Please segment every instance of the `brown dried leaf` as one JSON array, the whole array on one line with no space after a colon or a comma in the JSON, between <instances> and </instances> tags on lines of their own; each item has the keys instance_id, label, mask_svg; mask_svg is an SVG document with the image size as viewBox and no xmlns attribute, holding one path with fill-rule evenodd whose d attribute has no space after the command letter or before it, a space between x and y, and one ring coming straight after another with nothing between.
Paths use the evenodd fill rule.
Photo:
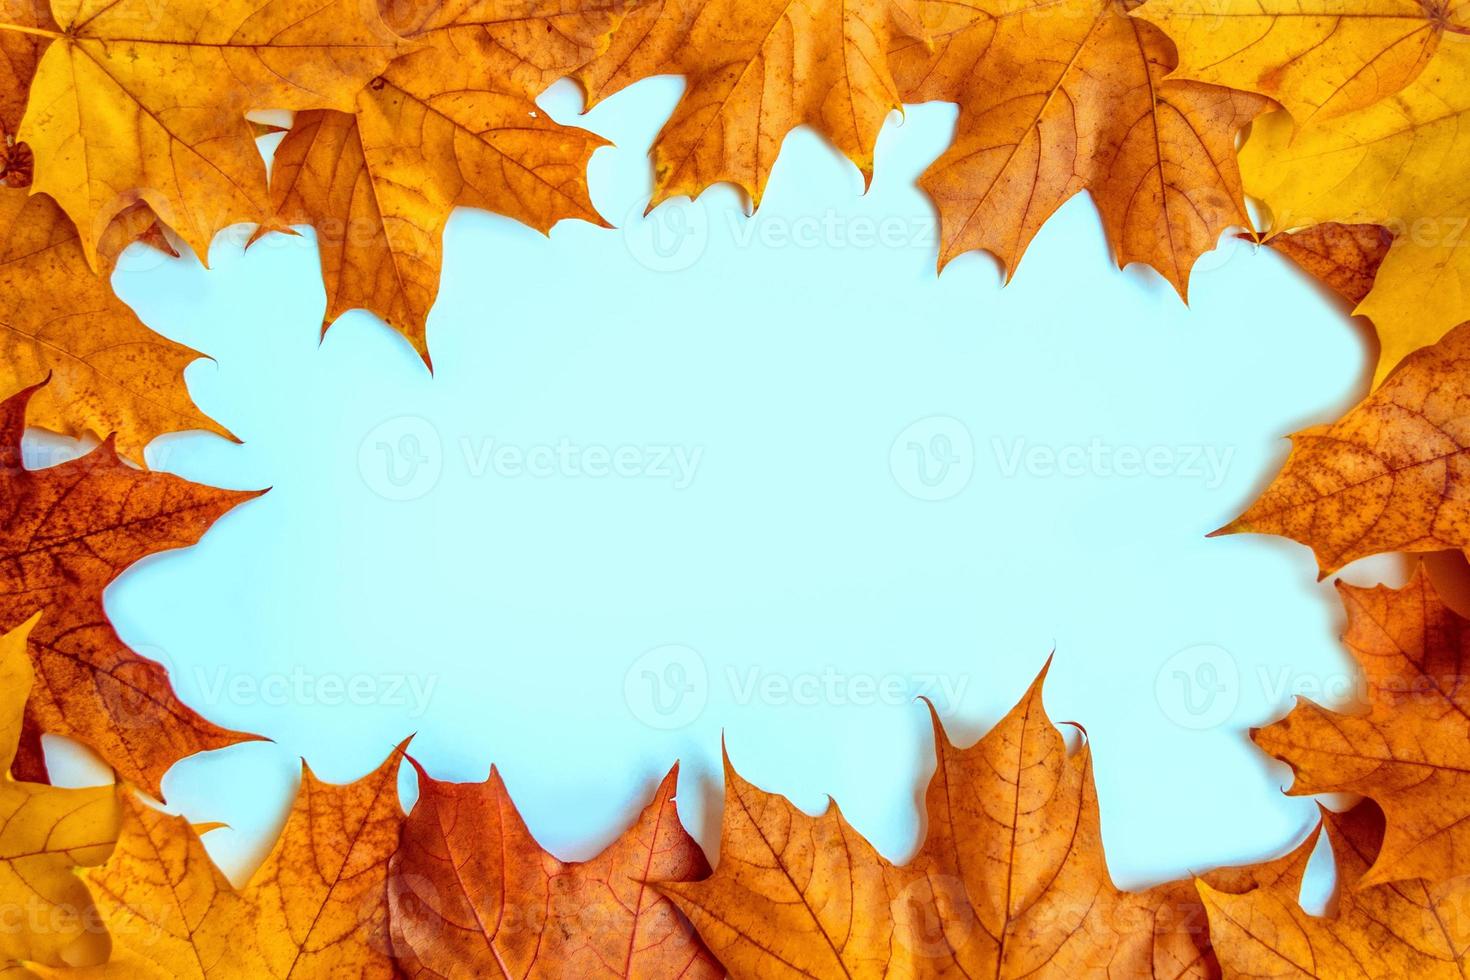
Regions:
<instances>
[{"instance_id":1,"label":"brown dried leaf","mask_svg":"<svg viewBox=\"0 0 1470 980\"><path fill-rule=\"evenodd\" d=\"M709 869L701 850L680 825L674 800L677 766L666 778L633 827L598 856L584 863L563 863L542 850L529 833L495 770L484 784L452 784L435 781L420 770L420 799L405 825L401 849L393 860L390 884L395 949L400 967L410 977L512 976L534 980L660 980L671 977L717 980L724 974L677 911L647 882L691 880L707 876Z\"/></svg>"},{"instance_id":2,"label":"brown dried leaf","mask_svg":"<svg viewBox=\"0 0 1470 980\"><path fill-rule=\"evenodd\" d=\"M1372 803L1363 803L1343 815L1323 811L1337 867L1339 889L1335 912L1322 918L1303 911L1297 899L1306 862L1317 840L1317 832L1295 852L1295 869L1274 884L1237 895L1224 894L1201 882L1200 888L1222 965L1231 977L1295 977L1340 980L1381 980L1388 977L1412 977L1418 980L1463 980L1470 945L1470 879L1461 877L1437 886L1416 879L1367 888L1363 875L1377 852L1383 833L1383 815Z\"/></svg>"},{"instance_id":3,"label":"brown dried leaf","mask_svg":"<svg viewBox=\"0 0 1470 980\"><path fill-rule=\"evenodd\" d=\"M1338 422L1306 429L1292 436L1292 450L1281 473L1241 517L1214 533L1266 533L1287 536L1313 548L1323 577L1359 557L1396 551L1423 552L1470 546L1470 379L1470 324L1450 332L1442 341L1407 358L1401 369Z\"/></svg>"},{"instance_id":4,"label":"brown dried leaf","mask_svg":"<svg viewBox=\"0 0 1470 980\"><path fill-rule=\"evenodd\" d=\"M1349 615L1344 640L1366 673L1368 708L1364 713L1340 714L1303 699L1284 720L1252 733L1260 748L1291 765L1296 777L1289 793L1352 792L1373 798L1387 814L1388 830L1373 867L1362 877L1365 885L1410 878L1438 880L1470 873L1470 678L1463 666L1470 655L1470 625L1440 601L1421 566L1402 591L1381 587L1366 589L1337 584Z\"/></svg>"},{"instance_id":5,"label":"brown dried leaf","mask_svg":"<svg viewBox=\"0 0 1470 980\"><path fill-rule=\"evenodd\" d=\"M1361 303L1371 290L1378 270L1392 245L1394 236L1386 227L1370 224L1347 225L1331 222L1272 236L1266 244L1285 255L1315 278L1327 285L1354 305Z\"/></svg>"},{"instance_id":6,"label":"brown dried leaf","mask_svg":"<svg viewBox=\"0 0 1470 980\"><path fill-rule=\"evenodd\" d=\"M148 554L194 544L217 518L255 495L195 485L171 475L137 470L123 463L109 440L82 458L37 471L24 469L21 445L28 403L45 385L23 390L0 404L0 606L0 628L13 628L40 609L45 616L29 637L38 680L28 704L18 776L38 781L45 778L36 738L42 730L74 738L97 750L123 778L156 794L164 773L178 758L252 738L214 726L176 699L163 667L134 653L121 643L102 606L102 590L128 566Z\"/></svg>"}]
</instances>

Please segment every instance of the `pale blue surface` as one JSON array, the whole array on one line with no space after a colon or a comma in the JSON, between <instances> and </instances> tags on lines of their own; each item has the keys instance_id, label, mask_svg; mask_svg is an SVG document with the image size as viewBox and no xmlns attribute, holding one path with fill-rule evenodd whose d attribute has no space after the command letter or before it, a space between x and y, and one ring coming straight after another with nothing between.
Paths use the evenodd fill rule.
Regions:
<instances>
[{"instance_id":1,"label":"pale blue surface","mask_svg":"<svg viewBox=\"0 0 1470 980\"><path fill-rule=\"evenodd\" d=\"M358 777L411 731L416 755L439 777L480 778L496 762L535 834L561 856L587 857L618 832L672 761L682 758L681 809L702 842L716 845L721 731L745 776L813 811L832 793L854 825L890 857L906 857L921 833L917 799L933 762L921 692L932 696L958 741L971 742L1017 699L1054 648L1047 710L1086 727L1094 747L1110 868L1125 886L1276 852L1305 833L1314 804L1279 794L1287 775L1248 746L1244 729L1281 713L1301 684L1349 681L1338 604L1304 548L1278 539L1204 536L1239 512L1282 462L1287 431L1336 417L1363 392L1366 344L1340 307L1278 257L1230 240L1195 271L1189 310L1157 274L1112 265L1091 202L1078 197L1048 225L1005 290L989 257L965 256L936 278L931 208L912 182L950 137L952 107L922 106L883 132L875 187L863 197L858 172L806 132L789 138L759 216L747 220L729 188L640 217L649 182L646 147L680 90L666 78L643 84L599 107L587 123L619 144L598 154L590 174L598 206L621 231L563 222L547 239L500 217L460 211L448 227L443 291L431 321L432 379L410 348L369 314L349 313L317 344L324 302L312 240L271 236L242 255L237 238L217 241L209 272L191 260L133 263L116 285L150 325L215 357L187 372L197 402L244 441L170 436L150 448L154 464L204 482L274 489L221 521L200 547L147 560L107 595L123 637L170 664L182 698L215 722L275 738L180 764L164 785L194 819L232 823L210 842L238 876L268 840L291 789L296 755L332 779ZM631 448L622 463L639 476L527 475L489 450L561 446ZM360 685L356 706L298 687L307 677ZM683 451L690 473L649 474L663 449ZM563 84L544 103L561 119L576 113L576 95ZM1117 475L1136 448L1154 475Z\"/></svg>"}]
</instances>

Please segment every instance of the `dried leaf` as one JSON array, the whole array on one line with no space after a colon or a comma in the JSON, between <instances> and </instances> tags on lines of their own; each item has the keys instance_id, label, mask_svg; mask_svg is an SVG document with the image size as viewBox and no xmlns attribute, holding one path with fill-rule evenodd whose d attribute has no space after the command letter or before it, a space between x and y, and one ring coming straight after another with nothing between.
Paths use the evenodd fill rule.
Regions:
<instances>
[{"instance_id":1,"label":"dried leaf","mask_svg":"<svg viewBox=\"0 0 1470 980\"><path fill-rule=\"evenodd\" d=\"M844 820L834 803L819 817L806 816L780 797L761 792L726 765L726 809L720 864L709 880L659 885L691 919L706 943L735 978L898 978L976 976L1003 978L1105 976L1206 977L1218 975L1202 929L1202 909L1186 883L1173 883L1137 894L1116 890L1105 867L1087 749L1068 757L1062 737L1046 717L1041 705L1042 675L1017 707L975 746L961 751L949 743L935 717L937 770L927 792L928 836L913 863L899 868L886 861ZM1221 872L1212 878L1222 889L1240 890L1272 880L1282 869L1270 863L1259 869Z\"/></svg>"},{"instance_id":2,"label":"dried leaf","mask_svg":"<svg viewBox=\"0 0 1470 980\"><path fill-rule=\"evenodd\" d=\"M400 966L409 977L513 976L533 980L660 980L671 977L716 980L725 975L667 899L660 896L647 882L693 880L707 876L709 868L699 847L680 825L674 799L677 767L665 779L633 827L598 856L584 863L563 863L542 850L529 833L495 770L484 784L452 784L435 781L420 770L420 798L405 825L401 849L393 860L390 886L395 948Z\"/></svg>"},{"instance_id":3,"label":"dried leaf","mask_svg":"<svg viewBox=\"0 0 1470 980\"><path fill-rule=\"evenodd\" d=\"M9 135L18 131L24 111L28 89L48 40L48 35L60 32L51 13L49 0L0 0L0 23L31 29L27 31L0 31L0 130Z\"/></svg>"},{"instance_id":4,"label":"dried leaf","mask_svg":"<svg viewBox=\"0 0 1470 980\"><path fill-rule=\"evenodd\" d=\"M1470 946L1470 880L1459 878L1435 887L1417 879L1368 888L1362 876L1377 852L1383 833L1383 815L1372 804L1364 803L1343 815L1323 811L1337 867L1339 887L1335 913L1320 918L1302 910L1297 899L1305 866L1318 837L1316 833L1295 853L1295 869L1274 884L1237 895L1220 893L1204 883L1200 887L1219 957L1229 977L1290 977L1375 980L1388 977L1412 977L1418 980L1462 980Z\"/></svg>"},{"instance_id":5,"label":"dried leaf","mask_svg":"<svg viewBox=\"0 0 1470 980\"><path fill-rule=\"evenodd\" d=\"M1396 232L1396 239L1380 269L1373 289L1355 311L1373 320L1383 347L1374 382L1378 385L1408 353L1435 342L1470 316L1470 38L1448 38L1418 79L1402 92L1369 108L1332 119L1315 119L1294 130L1290 118L1280 111L1259 119L1240 156L1248 192L1267 201L1274 215L1273 228L1283 230L1330 221L1380 224Z\"/></svg>"},{"instance_id":6,"label":"dried leaf","mask_svg":"<svg viewBox=\"0 0 1470 980\"><path fill-rule=\"evenodd\" d=\"M808 124L826 137L871 180L877 134L891 110L900 108L900 93L888 66L887 51L898 37L918 31L911 0L813 0L803 4L782 0L654 0L632 10L614 34L609 48L577 75L594 104L643 77L678 73L687 77L686 93L653 145L656 187L650 206L679 195L695 196L711 185L727 181L742 189L757 208L782 142L791 129Z\"/></svg>"},{"instance_id":7,"label":"dried leaf","mask_svg":"<svg viewBox=\"0 0 1470 980\"><path fill-rule=\"evenodd\" d=\"M1373 798L1387 814L1388 829L1375 864L1362 878L1365 885L1410 878L1441 880L1470 873L1470 679L1462 667L1470 653L1470 625L1440 601L1421 566L1402 591L1382 587L1363 589L1339 583L1338 588L1348 612L1348 630L1343 638L1366 673L1368 707L1365 713L1339 714L1303 699L1284 720L1254 732L1253 739L1267 752L1291 765L1296 777L1289 793L1351 792Z\"/></svg>"},{"instance_id":8,"label":"dried leaf","mask_svg":"<svg viewBox=\"0 0 1470 980\"><path fill-rule=\"evenodd\" d=\"M162 775L178 758L251 738L212 725L176 699L162 666L138 656L122 644L103 610L102 590L128 566L148 554L194 544L216 518L255 495L195 485L171 475L136 470L119 459L110 440L82 458L37 471L24 469L21 446L28 402L46 386L28 388L0 403L0 501L0 628L12 628L40 609L46 614L29 638L39 677L26 709L26 737L16 772L26 778L45 777L34 738L41 730L72 737L96 749L124 779L157 794Z\"/></svg>"},{"instance_id":9,"label":"dried leaf","mask_svg":"<svg viewBox=\"0 0 1470 980\"><path fill-rule=\"evenodd\" d=\"M38 166L35 187L53 196L80 228L82 246L93 268L99 267L96 245L116 214L141 199L203 257L215 232L237 221L259 221L269 214L264 167L244 113L252 109L351 108L358 90L386 64L397 46L371 4L358 0L227 0L211 4L157 3L153 0L77 0L54 5L55 30L28 28L28 36L50 39L36 70L19 136L33 148ZM0 23L0 34L15 28Z\"/></svg>"},{"instance_id":10,"label":"dried leaf","mask_svg":"<svg viewBox=\"0 0 1470 980\"><path fill-rule=\"evenodd\" d=\"M617 18L602 4L588 0L578 10L556 0L536 0L530 6L503 0L470 0L411 9L420 18L393 26L416 35L416 49L393 62L360 96L355 116L333 111L301 113L276 153L272 176L273 203L285 222L315 224L327 289L329 322L346 310L362 307L377 313L406 336L427 359L425 322L438 288L444 225L455 205L479 207L505 214L544 232L566 217L604 224L594 209L584 179L590 155L606 141L584 130L560 126L539 110L533 100L549 82L578 68L604 43Z\"/></svg>"},{"instance_id":11,"label":"dried leaf","mask_svg":"<svg viewBox=\"0 0 1470 980\"><path fill-rule=\"evenodd\" d=\"M106 279L92 275L72 224L49 197L0 187L0 390L11 391L49 374L52 381L31 400L31 423L73 437L115 435L120 454L141 464L144 446L159 433L196 429L225 433L193 405L182 382L183 369L200 355L150 331L112 291ZM154 225L151 213L140 204L119 216L110 226L101 246L105 273L109 275L118 253Z\"/></svg>"},{"instance_id":12,"label":"dried leaf","mask_svg":"<svg viewBox=\"0 0 1470 980\"><path fill-rule=\"evenodd\" d=\"M955 100L961 107L955 143L924 173L920 183L940 207L942 266L966 250L989 250L1011 273L1043 223L1071 196L1087 188L1098 205L1117 263L1144 262L1154 267L1184 296L1193 262L1230 226L1249 226L1235 159L1237 133L1267 106L1263 98L1199 83L1166 79L1173 62L1169 43L1155 27L1126 15L1128 4L1102 0L1031 0L1021 5L995 0L926 0L919 9L934 47L912 42L894 50L894 72L906 101Z\"/></svg>"},{"instance_id":13,"label":"dried leaf","mask_svg":"<svg viewBox=\"0 0 1470 980\"><path fill-rule=\"evenodd\" d=\"M77 866L97 864L105 860L117 837L119 814L112 787L65 789L15 781L8 774L22 726L23 709L34 678L25 643L37 619L33 617L0 638L0 905L4 911L4 928L0 930L0 965L10 958L61 964L63 956L84 952L87 941L96 937L88 933L92 903L85 887L73 872ZM14 980L8 972L0 969L0 978Z\"/></svg>"},{"instance_id":14,"label":"dried leaf","mask_svg":"<svg viewBox=\"0 0 1470 980\"><path fill-rule=\"evenodd\" d=\"M1361 302L1371 290L1378 271L1392 244L1394 236L1388 229L1372 224L1349 225L1326 223L1297 231L1275 235L1268 240L1268 244L1355 305Z\"/></svg>"},{"instance_id":15,"label":"dried leaf","mask_svg":"<svg viewBox=\"0 0 1470 980\"><path fill-rule=\"evenodd\" d=\"M396 789L402 746L376 771L356 782L342 786L323 783L304 768L302 789L273 852L243 893L237 893L207 855L196 831L185 818L163 814L129 793L123 798L123 826L116 851L103 867L83 873L114 942L113 958L101 966L69 971L39 971L56 980L259 980L263 978L336 977L388 980L394 976L385 930L387 863L397 845L402 816Z\"/></svg>"},{"instance_id":16,"label":"dried leaf","mask_svg":"<svg viewBox=\"0 0 1470 980\"><path fill-rule=\"evenodd\" d=\"M1362 108L1391 96L1415 80L1439 49L1445 32L1466 33L1470 23L1470 3L1462 0L1150 0L1136 14L1163 29L1179 48L1178 77L1262 93L1283 104L1301 123Z\"/></svg>"},{"instance_id":17,"label":"dried leaf","mask_svg":"<svg viewBox=\"0 0 1470 980\"><path fill-rule=\"evenodd\" d=\"M1396 374L1335 424L1311 427L1292 436L1292 450L1282 471L1241 517L1213 534L1249 532L1284 535L1312 547L1323 576L1363 556L1397 551L1422 552L1470 547L1470 452L1470 324L1453 331L1435 346L1411 355Z\"/></svg>"}]
</instances>

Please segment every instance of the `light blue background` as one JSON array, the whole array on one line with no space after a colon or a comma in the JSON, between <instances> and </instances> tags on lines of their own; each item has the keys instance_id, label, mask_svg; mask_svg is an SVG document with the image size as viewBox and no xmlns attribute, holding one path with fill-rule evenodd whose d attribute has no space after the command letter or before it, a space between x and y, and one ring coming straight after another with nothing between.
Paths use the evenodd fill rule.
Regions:
<instances>
[{"instance_id":1,"label":"light blue background","mask_svg":"<svg viewBox=\"0 0 1470 980\"><path fill-rule=\"evenodd\" d=\"M1368 341L1339 304L1277 256L1229 238L1195 270L1189 309L1152 270L1114 267L1090 200L1077 197L1046 227L1005 289L992 259L969 254L936 276L932 210L914 180L951 137L953 107L916 106L882 133L875 186L864 197L858 172L808 132L789 138L759 215L749 219L728 187L642 215L651 184L646 149L681 91L677 79L652 79L606 102L584 122L616 143L592 161L593 198L617 230L564 222L546 239L504 218L463 210L449 221L441 296L430 320L433 377L405 342L367 313L349 313L318 342L324 300L312 237L271 236L244 252L234 231L216 241L210 268L131 251L115 286L153 328L211 355L187 371L195 401L244 441L171 435L149 448L152 464L202 482L272 491L221 520L199 547L147 559L106 594L122 637L170 666L181 698L215 722L274 738L182 762L164 782L169 801L197 820L229 823L208 842L238 881L270 842L295 784L297 756L332 780L359 777L412 731L414 752L437 777L478 780L496 762L535 835L560 857L587 858L619 832L677 758L684 820L713 854L717 844L721 734L746 777L814 812L831 796L887 856L906 858L921 835L920 795L933 763L922 693L932 696L957 742L969 744L1014 703L1054 649L1046 706L1054 718L1084 725L1094 748L1109 866L1125 887L1277 853L1306 833L1315 806L1280 795L1288 774L1249 746L1245 730L1283 713L1297 689L1340 704L1355 678L1337 641L1342 612L1304 547L1265 537L1204 538L1244 508L1286 456L1285 432L1337 417L1364 392ZM689 486L655 476L515 475L481 468L486 448L556 446L634 448L649 466L661 446L699 455ZM326 678L358 688L360 705L293 686ZM542 100L556 118L573 119L580 99L567 83ZM1108 468L1132 451L1152 452L1153 475L1121 476ZM1402 573L1383 563L1354 571L1360 582ZM1070 475L1048 471L1048 453L1081 467ZM1229 465L1200 470L1199 454Z\"/></svg>"}]
</instances>

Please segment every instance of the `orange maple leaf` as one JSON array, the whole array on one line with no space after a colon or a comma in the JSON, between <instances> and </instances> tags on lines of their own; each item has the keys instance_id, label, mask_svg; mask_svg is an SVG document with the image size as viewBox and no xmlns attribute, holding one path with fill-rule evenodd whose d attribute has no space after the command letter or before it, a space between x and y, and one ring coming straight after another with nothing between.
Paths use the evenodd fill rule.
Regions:
<instances>
[{"instance_id":1,"label":"orange maple leaf","mask_svg":"<svg viewBox=\"0 0 1470 980\"><path fill-rule=\"evenodd\" d=\"M965 251L982 248L998 258L1010 276L1042 224L1068 199L1085 188L1097 203L1117 263L1148 262L1185 296L1192 265L1232 225L1249 226L1235 154L1237 133L1269 104L1264 98L1205 84L1167 79L1174 62L1172 48L1159 30L1127 14L1133 3L1110 0L1032 0L1014 4L1003 0L924 0L919 11L933 46L910 41L893 51L894 73L906 101L958 101L961 111L955 141L919 181L939 206L941 223L940 267Z\"/></svg>"},{"instance_id":2,"label":"orange maple leaf","mask_svg":"<svg viewBox=\"0 0 1470 980\"><path fill-rule=\"evenodd\" d=\"M1470 544L1470 434L1465 423L1470 414L1470 323L1451 331L1444 339L1405 358L1399 370L1339 421L1303 430L1292 436L1292 450L1281 472L1242 516L1212 534L1251 532L1284 535L1312 547L1323 576L1362 556L1398 551L1421 552L1463 548Z\"/></svg>"},{"instance_id":3,"label":"orange maple leaf","mask_svg":"<svg viewBox=\"0 0 1470 980\"><path fill-rule=\"evenodd\" d=\"M71 437L115 435L120 454L141 464L145 445L159 433L193 429L227 433L194 406L182 381L183 369L201 355L148 330L128 306L114 295L106 278L98 278L89 269L74 226L48 196L0 186L0 372L0 390L12 391L49 373L52 381L31 398L30 422ZM122 250L141 236L157 232L153 216L144 205L134 205L111 224L100 246L104 276L109 276Z\"/></svg>"},{"instance_id":4,"label":"orange maple leaf","mask_svg":"<svg viewBox=\"0 0 1470 980\"><path fill-rule=\"evenodd\" d=\"M16 776L37 781L45 779L38 738L42 731L73 737L97 750L124 779L157 794L162 774L180 757L253 738L212 725L176 699L163 667L128 650L115 632L102 606L102 590L128 566L148 554L194 544L218 517L256 495L197 485L171 475L141 471L122 462L110 439L82 458L32 472L24 467L21 445L28 403L45 385L26 389L0 403L0 614L0 628L11 629L40 610L45 616L29 637L38 680L27 706L25 731Z\"/></svg>"},{"instance_id":5,"label":"orange maple leaf","mask_svg":"<svg viewBox=\"0 0 1470 980\"><path fill-rule=\"evenodd\" d=\"M1409 878L1441 879L1470 873L1470 679L1463 666L1470 655L1470 624L1440 601L1421 565L1404 589L1359 588L1340 583L1337 587L1349 614L1345 641L1366 674L1367 711L1343 715L1302 699L1285 719L1251 733L1260 748L1290 765L1295 774L1291 795L1346 791L1370 797L1386 811L1388 830L1373 867L1362 877L1364 885Z\"/></svg>"},{"instance_id":6,"label":"orange maple leaf","mask_svg":"<svg viewBox=\"0 0 1470 980\"><path fill-rule=\"evenodd\" d=\"M1334 980L1381 980L1390 976L1420 980L1463 980L1465 965L1470 956L1470 880L1462 877L1437 885L1414 879L1368 888L1364 873L1378 852L1383 835L1383 813L1367 801L1342 814L1323 811L1339 878L1335 910L1326 916L1314 916L1301 909L1298 898L1306 866L1322 826L1291 856L1291 870L1270 884L1238 894L1225 894L1204 883L1199 884L1216 950L1227 976L1327 978Z\"/></svg>"},{"instance_id":7,"label":"orange maple leaf","mask_svg":"<svg viewBox=\"0 0 1470 980\"><path fill-rule=\"evenodd\" d=\"M887 52L897 38L920 31L911 0L818 0L794 4L783 0L655 0L633 9L618 27L607 50L576 74L594 104L641 78L661 74L686 75L686 93L653 144L656 185L650 208L673 196L695 196L714 183L733 182L758 207L783 140L792 129L807 124L825 136L871 180L876 137L889 112L901 107L900 93L888 65Z\"/></svg>"},{"instance_id":8,"label":"orange maple leaf","mask_svg":"<svg viewBox=\"0 0 1470 980\"><path fill-rule=\"evenodd\" d=\"M439 286L443 228L454 206L478 207L505 214L545 233L560 219L575 218L605 225L593 207L584 178L588 160L605 141L590 132L557 124L537 108L534 99L546 85L583 64L603 45L617 18L614 10L596 0L570 5L554 0L539 0L529 5L508 0L479 1L411 8L391 25L414 38L415 48L395 61L358 97L355 115L330 110L301 113L275 154L272 173L273 204L284 222L315 225L328 297L327 322L349 309L366 307L404 334L427 361L426 320Z\"/></svg>"},{"instance_id":9,"label":"orange maple leaf","mask_svg":"<svg viewBox=\"0 0 1470 980\"><path fill-rule=\"evenodd\" d=\"M243 891L238 893L209 858L196 831L186 819L161 813L130 792L123 792L123 821L115 852L103 866L82 872L113 941L112 959L102 965L73 970L33 969L50 980L249 980L352 976L356 980L391 980L394 974L387 930L387 864L398 842L402 816L396 786L404 749L400 745L376 771L349 785L324 784L303 766L302 787L274 849Z\"/></svg>"},{"instance_id":10,"label":"orange maple leaf","mask_svg":"<svg viewBox=\"0 0 1470 980\"><path fill-rule=\"evenodd\" d=\"M1085 747L1069 757L1062 736L1046 717L1041 701L1044 671L1018 705L973 747L961 750L951 744L934 716L938 765L926 797L928 837L910 865L891 865L845 821L835 804L814 818L743 780L726 761L726 808L719 866L708 880L658 885L692 919L702 938L735 978L903 978L977 976L1002 978L1102 976L1209 977L1217 974L1202 925L1203 910L1189 882L1175 882L1135 894L1115 888L1104 863L1090 755ZM1275 862L1260 867L1220 871L1208 879L1229 892L1258 886L1282 871Z\"/></svg>"},{"instance_id":11,"label":"orange maple leaf","mask_svg":"<svg viewBox=\"0 0 1470 980\"><path fill-rule=\"evenodd\" d=\"M701 850L679 823L674 797L676 766L633 826L596 858L582 863L563 863L541 849L525 826L495 769L483 784L452 784L435 781L420 769L420 797L404 827L402 845L393 860L390 888L394 942L400 967L411 977L510 976L540 980L655 980L679 976L688 980L718 980L724 973L698 940L685 920L648 882L699 879L710 871Z\"/></svg>"}]
</instances>

